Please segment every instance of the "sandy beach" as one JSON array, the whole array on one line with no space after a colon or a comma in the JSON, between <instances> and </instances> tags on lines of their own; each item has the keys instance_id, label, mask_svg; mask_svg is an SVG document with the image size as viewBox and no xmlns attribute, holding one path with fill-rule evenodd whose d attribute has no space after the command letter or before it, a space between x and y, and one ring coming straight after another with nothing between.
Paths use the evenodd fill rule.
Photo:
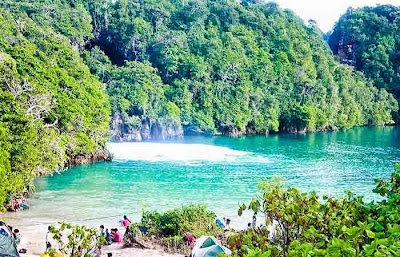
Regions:
<instances>
[{"instance_id":1,"label":"sandy beach","mask_svg":"<svg viewBox=\"0 0 400 257\"><path fill-rule=\"evenodd\" d=\"M166 253L161 250L157 249L144 249L128 248L124 248L120 245L115 244L110 246L105 247L102 251L102 255L100 256L107 256L107 253L112 252L114 257L115 256L128 257L140 257L145 256L156 257L160 256L165 257L183 257L183 255L175 254L170 254Z\"/></svg>"},{"instance_id":2,"label":"sandy beach","mask_svg":"<svg viewBox=\"0 0 400 257\"><path fill-rule=\"evenodd\" d=\"M27 249L27 254L21 254L21 257L37 257L44 253L46 248L45 243L46 233L48 224L34 225L28 225L28 221L18 220L8 220L4 218L5 221L10 225L20 230L21 238L21 242L19 246L19 249L23 248ZM165 257L183 257L183 255L175 254L170 254L166 253L160 249L146 249L128 248L124 248L122 244L115 243L113 244L102 248L102 256L107 256L107 253L113 253L113 256L124 257L156 257L160 256ZM120 231L124 228L119 227Z\"/></svg>"}]
</instances>

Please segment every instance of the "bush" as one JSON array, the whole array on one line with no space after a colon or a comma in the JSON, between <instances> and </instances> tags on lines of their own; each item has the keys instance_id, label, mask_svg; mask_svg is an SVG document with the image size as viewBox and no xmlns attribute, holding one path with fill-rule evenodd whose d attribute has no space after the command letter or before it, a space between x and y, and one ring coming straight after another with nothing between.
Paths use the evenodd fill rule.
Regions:
<instances>
[{"instance_id":1,"label":"bush","mask_svg":"<svg viewBox=\"0 0 400 257\"><path fill-rule=\"evenodd\" d=\"M70 224L66 223L62 223L59 228L54 227L56 226L51 226L49 231L56 244L51 247L47 249L46 254L52 257L58 251L67 256L75 257L88 256L96 256L101 246L104 242L104 238L99 238L97 229L90 228L86 228L88 227L78 225L74 226Z\"/></svg>"},{"instance_id":2,"label":"bush","mask_svg":"<svg viewBox=\"0 0 400 257\"><path fill-rule=\"evenodd\" d=\"M319 197L314 192L308 193L302 193L294 188L287 188L278 180L273 180L260 184L262 194L248 205L242 205L239 210L239 215L246 209L252 210L256 214L264 214L266 218L266 225L270 225L274 221L274 226L276 230L276 235L271 237L266 227L257 228L239 233L229 238L228 242L233 250L235 256L348 256L400 256L400 165L399 163L391 177L390 183L384 180L376 180L377 188L373 191L384 197L384 201L365 203L362 198L347 190L345 199L338 199L325 196L322 202L318 201Z\"/></svg>"},{"instance_id":3,"label":"bush","mask_svg":"<svg viewBox=\"0 0 400 257\"><path fill-rule=\"evenodd\" d=\"M222 232L221 229L216 226L215 221L216 216L214 212L209 211L205 205L190 205L160 213L156 211L147 211L143 212L141 222L139 223L133 223L126 231L124 239L126 246L143 245L142 241L152 241L163 246L167 251L188 253L190 250L183 238L188 234L192 234L198 237L202 235L213 235L215 236Z\"/></svg>"},{"instance_id":4,"label":"bush","mask_svg":"<svg viewBox=\"0 0 400 257\"><path fill-rule=\"evenodd\" d=\"M145 211L142 216L140 226L147 228L147 235L151 235L160 237L183 236L188 233L211 233L216 231L215 219L216 217L215 213L209 211L205 205L190 205L160 213L156 211Z\"/></svg>"}]
</instances>

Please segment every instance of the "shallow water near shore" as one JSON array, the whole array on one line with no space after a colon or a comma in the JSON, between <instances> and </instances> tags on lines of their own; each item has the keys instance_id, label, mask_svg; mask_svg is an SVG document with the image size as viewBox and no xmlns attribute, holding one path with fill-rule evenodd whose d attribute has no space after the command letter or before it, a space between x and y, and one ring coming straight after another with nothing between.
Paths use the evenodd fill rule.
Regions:
<instances>
[{"instance_id":1,"label":"shallow water near shore","mask_svg":"<svg viewBox=\"0 0 400 257\"><path fill-rule=\"evenodd\" d=\"M111 143L108 148L114 153L115 161L86 165L72 168L63 173L36 179L37 191L29 202L31 206L29 211L6 214L10 221L22 225L40 226L60 221L88 224L96 227L100 224L115 225L126 213L132 220L138 220L143 210L157 210L162 211L193 203L206 204L221 217L230 217L234 225L239 227L247 222L247 217L241 219L237 217L238 204L251 200L257 194L257 185L261 180L279 175L291 186L295 186L305 191L316 191L322 194L343 196L343 191L348 189L365 196L366 201L378 199L372 192L374 185L374 178L389 178L396 162L400 162L400 127L386 127L384 128L358 128L342 131L307 134L281 134L265 136L253 136L237 138L217 137L188 137L179 141L163 143Z\"/></svg>"}]
</instances>

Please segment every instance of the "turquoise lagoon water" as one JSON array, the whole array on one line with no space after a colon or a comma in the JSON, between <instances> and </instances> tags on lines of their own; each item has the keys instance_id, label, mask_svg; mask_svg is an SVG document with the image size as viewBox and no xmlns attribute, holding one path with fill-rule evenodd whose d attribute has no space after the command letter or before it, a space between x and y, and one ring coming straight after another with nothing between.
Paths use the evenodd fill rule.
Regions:
<instances>
[{"instance_id":1,"label":"turquoise lagoon water","mask_svg":"<svg viewBox=\"0 0 400 257\"><path fill-rule=\"evenodd\" d=\"M279 175L291 186L295 186L305 191L316 191L322 194L341 196L346 188L366 197L368 201L378 198L371 192L374 187L374 178L389 178L396 162L400 162L400 127L387 127L383 128L358 128L345 131L318 133L304 135L286 134L235 138L219 137L188 137L179 141L163 143L111 143L109 147L116 159L112 162L99 163L72 168L63 173L36 179L38 190L30 201L31 207L29 211L11 214L11 218L27 220L33 224L41 224L45 222L68 221L95 224L116 222L123 214L128 214L133 219L138 220L142 211L156 209L161 211L192 203L200 203L205 204L219 215L232 218L236 224L245 222L244 218L239 219L236 214L239 203L248 202L257 194L257 184L264 179Z\"/></svg>"}]
</instances>

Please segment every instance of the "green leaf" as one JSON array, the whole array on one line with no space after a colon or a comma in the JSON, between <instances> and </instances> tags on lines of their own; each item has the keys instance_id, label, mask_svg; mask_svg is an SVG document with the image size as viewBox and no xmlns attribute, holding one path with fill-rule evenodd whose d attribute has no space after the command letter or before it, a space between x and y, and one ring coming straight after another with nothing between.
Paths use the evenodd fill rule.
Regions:
<instances>
[{"instance_id":1,"label":"green leaf","mask_svg":"<svg viewBox=\"0 0 400 257\"><path fill-rule=\"evenodd\" d=\"M374 226L374 229L379 232L383 231L385 229L383 225L382 225L378 222L376 222Z\"/></svg>"},{"instance_id":2,"label":"green leaf","mask_svg":"<svg viewBox=\"0 0 400 257\"><path fill-rule=\"evenodd\" d=\"M369 238L375 238L375 234L371 231L370 230L366 230L366 233Z\"/></svg>"}]
</instances>

